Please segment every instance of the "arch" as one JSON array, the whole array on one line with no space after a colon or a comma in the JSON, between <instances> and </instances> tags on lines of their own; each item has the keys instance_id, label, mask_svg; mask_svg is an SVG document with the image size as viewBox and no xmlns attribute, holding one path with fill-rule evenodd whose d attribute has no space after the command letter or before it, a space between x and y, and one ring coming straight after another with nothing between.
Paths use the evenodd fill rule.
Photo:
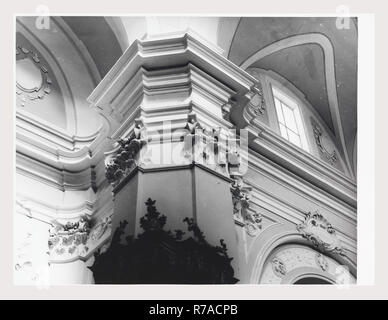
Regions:
<instances>
[{"instance_id":1,"label":"arch","mask_svg":"<svg viewBox=\"0 0 388 320\"><path fill-rule=\"evenodd\" d=\"M350 162L349 155L345 141L341 119L339 111L339 107L336 83L334 51L333 47L328 37L319 33L310 33L306 34L296 35L283 39L279 40L267 46L250 56L250 57L240 64L240 67L245 70L257 61L261 60L263 58L281 50L291 47L308 44L317 44L322 48L324 55L325 75L327 92L330 112L334 126L334 131L336 138L338 141L345 160L346 166L352 178L354 178L354 174Z\"/></svg>"},{"instance_id":2,"label":"arch","mask_svg":"<svg viewBox=\"0 0 388 320\"><path fill-rule=\"evenodd\" d=\"M260 276L259 282L265 284L294 284L302 279L305 279L303 284L313 284L318 281L333 284L355 284L355 279L347 268L342 265L336 260L324 253L320 252L315 249L303 244L284 244L274 249L267 258ZM313 282L308 283L308 279Z\"/></svg>"},{"instance_id":3,"label":"arch","mask_svg":"<svg viewBox=\"0 0 388 320\"><path fill-rule=\"evenodd\" d=\"M249 283L259 283L260 278L263 267L265 262L274 249L282 244L291 243L297 243L299 242L304 243L305 240L303 238L296 229L294 225L288 224L276 223L265 228L256 238L252 244L249 249L249 255L248 266L250 270L252 270L249 281Z\"/></svg>"},{"instance_id":4,"label":"arch","mask_svg":"<svg viewBox=\"0 0 388 320\"><path fill-rule=\"evenodd\" d=\"M301 245L311 249L315 250L312 244L304 238L302 236L297 230L295 225L290 223L275 223L265 228L254 240L248 250L248 258L247 265L250 272L248 280L247 278L248 283L259 283L263 270L265 264L270 256L279 248L286 245ZM340 265L346 266L353 277L356 278L356 263L349 258L331 254L326 252L326 256L334 260Z\"/></svg>"}]
</instances>

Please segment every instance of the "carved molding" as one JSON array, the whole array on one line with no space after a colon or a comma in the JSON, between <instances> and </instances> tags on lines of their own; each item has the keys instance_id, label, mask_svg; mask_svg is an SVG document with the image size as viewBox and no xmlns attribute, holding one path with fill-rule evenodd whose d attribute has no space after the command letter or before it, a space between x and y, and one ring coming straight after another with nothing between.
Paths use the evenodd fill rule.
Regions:
<instances>
[{"instance_id":1,"label":"carved molding","mask_svg":"<svg viewBox=\"0 0 388 320\"><path fill-rule=\"evenodd\" d=\"M356 207L357 201L356 183L335 167L313 155L305 152L301 152L297 147L269 129L266 125L258 122L248 128L259 137L250 144L250 148L255 151L260 153L264 152L269 159L277 162L281 162L283 167L282 171L291 170L289 171L299 170L304 173L304 179L308 182L328 192L332 198L338 199L339 198L354 208ZM251 157L250 162L260 162L261 166L266 166L264 162L260 161L257 157ZM322 198L322 193L319 193L319 198ZM289 175L286 181L290 181Z\"/></svg>"},{"instance_id":2,"label":"carved molding","mask_svg":"<svg viewBox=\"0 0 388 320\"><path fill-rule=\"evenodd\" d=\"M20 105L24 107L27 100L31 100L42 99L51 92L52 81L48 74L48 68L42 64L40 59L37 53L24 47L17 45L16 50L16 56L18 61L28 59L28 62L32 63L34 66L40 73L41 80L39 85L29 88L24 87L23 85L16 81L16 93L19 100L20 98Z\"/></svg>"},{"instance_id":3,"label":"carved molding","mask_svg":"<svg viewBox=\"0 0 388 320\"><path fill-rule=\"evenodd\" d=\"M317 212L310 212L305 216L305 221L297 226L297 230L301 233L302 236L311 242L318 249L325 252L330 252L344 256L346 255L345 249L342 246L341 242L337 237L333 226L329 223L327 219L323 217L321 213Z\"/></svg>"}]
</instances>

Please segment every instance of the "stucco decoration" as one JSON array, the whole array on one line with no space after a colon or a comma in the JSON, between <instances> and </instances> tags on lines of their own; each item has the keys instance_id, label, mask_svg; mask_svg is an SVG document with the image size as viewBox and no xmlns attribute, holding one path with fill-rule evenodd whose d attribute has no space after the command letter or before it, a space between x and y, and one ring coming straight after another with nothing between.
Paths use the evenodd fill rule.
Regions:
<instances>
[{"instance_id":1,"label":"stucco decoration","mask_svg":"<svg viewBox=\"0 0 388 320\"><path fill-rule=\"evenodd\" d=\"M286 276L287 271L285 263L279 258L275 256L272 260L272 264L273 272L279 277L283 277L285 274Z\"/></svg>"},{"instance_id":2,"label":"stucco decoration","mask_svg":"<svg viewBox=\"0 0 388 320\"><path fill-rule=\"evenodd\" d=\"M311 119L311 122L313 130L315 141L320 153L331 165L335 165L336 161L337 163L338 157L336 152L332 147L330 152L330 147L328 146L327 137L324 133L320 125L313 119Z\"/></svg>"},{"instance_id":3,"label":"stucco decoration","mask_svg":"<svg viewBox=\"0 0 388 320\"><path fill-rule=\"evenodd\" d=\"M68 222L64 225L59 224L55 224L49 231L49 238L48 243L50 254L50 256L72 256L76 250L78 254L88 251L86 244L90 229L89 222L86 217L82 217L79 221L75 222Z\"/></svg>"},{"instance_id":4,"label":"stucco decoration","mask_svg":"<svg viewBox=\"0 0 388 320\"><path fill-rule=\"evenodd\" d=\"M16 91L17 97L20 101L20 105L24 107L28 100L33 100L42 99L51 92L52 81L48 73L48 68L43 65L37 53L24 47L18 45L16 48Z\"/></svg>"},{"instance_id":5,"label":"stucco decoration","mask_svg":"<svg viewBox=\"0 0 388 320\"><path fill-rule=\"evenodd\" d=\"M53 222L53 226L49 231L49 238L48 243L50 258L50 260L65 260L87 256L93 250L97 248L104 234L110 236L111 220L110 216L101 219L92 227L92 222L86 217L81 217L78 221L72 222L68 222L64 225L57 222Z\"/></svg>"},{"instance_id":6,"label":"stucco decoration","mask_svg":"<svg viewBox=\"0 0 388 320\"><path fill-rule=\"evenodd\" d=\"M336 233L332 225L320 213L316 211L317 212L310 212L305 216L305 221L297 226L297 230L301 233L302 236L312 242L313 245L318 249L325 252L330 252L344 256L346 255L345 249L343 248L341 243L339 239L337 238Z\"/></svg>"},{"instance_id":7,"label":"stucco decoration","mask_svg":"<svg viewBox=\"0 0 388 320\"><path fill-rule=\"evenodd\" d=\"M233 176L233 181L231 185L231 189L233 205L233 214L236 222L243 225L247 233L251 236L255 236L259 233L262 228L262 216L258 213L250 208L250 193L252 189L250 186L246 185L241 177Z\"/></svg>"},{"instance_id":8,"label":"stucco decoration","mask_svg":"<svg viewBox=\"0 0 388 320\"><path fill-rule=\"evenodd\" d=\"M249 103L248 102L248 107L252 112L254 115L259 116L264 114L266 109L266 105L264 97L263 91L258 72L256 70L252 69L248 69L247 72L254 77L257 81L253 89L254 94L253 95Z\"/></svg>"},{"instance_id":9,"label":"stucco decoration","mask_svg":"<svg viewBox=\"0 0 388 320\"><path fill-rule=\"evenodd\" d=\"M13 240L14 246L13 264L14 272L14 284L19 285L28 285L45 286L49 280L49 259L47 247L47 225L40 220L35 219L27 214L27 210L23 210L21 207L17 207L15 216L14 217L14 225L18 227L16 229L15 227Z\"/></svg>"},{"instance_id":10,"label":"stucco decoration","mask_svg":"<svg viewBox=\"0 0 388 320\"><path fill-rule=\"evenodd\" d=\"M329 263L325 257L325 256L320 253L318 253L315 255L315 259L317 264L322 270L322 271L326 271L328 268L329 267Z\"/></svg>"},{"instance_id":11,"label":"stucco decoration","mask_svg":"<svg viewBox=\"0 0 388 320\"><path fill-rule=\"evenodd\" d=\"M25 232L23 237L21 241L17 244L16 249L15 266L14 264L15 271L23 271L32 269L33 264L31 254L32 240L31 242L32 236L33 235L29 232ZM30 277L32 278L35 276L33 275Z\"/></svg>"},{"instance_id":12,"label":"stucco decoration","mask_svg":"<svg viewBox=\"0 0 388 320\"><path fill-rule=\"evenodd\" d=\"M96 225L92 228L89 234L89 239L93 240L91 241L96 241L100 239L107 231L111 226L111 219L110 217L106 217L104 218L99 220Z\"/></svg>"},{"instance_id":13,"label":"stucco decoration","mask_svg":"<svg viewBox=\"0 0 388 320\"><path fill-rule=\"evenodd\" d=\"M139 153L141 149L148 141L148 140L145 134L145 128L141 120L137 119L135 127L129 138L122 138L117 141L118 147L114 153L110 154L106 157L105 163L106 173L106 177L112 186L116 186L123 178L129 174L138 166L139 162Z\"/></svg>"},{"instance_id":14,"label":"stucco decoration","mask_svg":"<svg viewBox=\"0 0 388 320\"><path fill-rule=\"evenodd\" d=\"M264 264L259 283L264 284L292 284L305 277L316 277L325 280L330 283L345 284L342 279L346 277L346 284L354 284L356 282L354 277L350 274L346 267L343 266L333 259L309 247L297 244L291 244L278 247L268 258Z\"/></svg>"},{"instance_id":15,"label":"stucco decoration","mask_svg":"<svg viewBox=\"0 0 388 320\"><path fill-rule=\"evenodd\" d=\"M198 121L195 113L190 113L188 116L187 123L185 127L186 133L182 138L184 142L183 151L183 155L187 160L204 165L209 168L228 177L238 170L241 162L240 151L238 144L237 138L222 128L209 128L203 125Z\"/></svg>"}]
</instances>

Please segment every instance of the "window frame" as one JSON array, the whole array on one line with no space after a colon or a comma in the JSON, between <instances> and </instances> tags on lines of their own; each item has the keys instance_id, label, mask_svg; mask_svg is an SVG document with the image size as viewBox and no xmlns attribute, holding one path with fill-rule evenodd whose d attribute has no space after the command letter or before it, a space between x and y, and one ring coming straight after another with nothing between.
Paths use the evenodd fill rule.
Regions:
<instances>
[{"instance_id":1,"label":"window frame","mask_svg":"<svg viewBox=\"0 0 388 320\"><path fill-rule=\"evenodd\" d=\"M292 98L283 91L276 86L271 83L271 89L273 98L273 102L275 107L275 111L277 118L277 123L279 130L281 136L295 146L304 150L310 153L310 150L307 138L303 119L300 105ZM279 107L276 101L277 100L283 105L287 108L291 109L294 119L294 123L298 132L287 126L287 122L284 115L284 111L283 106L279 106L283 114L279 114ZM298 136L299 137L300 145L290 140L289 135L289 131ZM283 126L285 131L287 135L286 136L282 130L281 126Z\"/></svg>"}]
</instances>

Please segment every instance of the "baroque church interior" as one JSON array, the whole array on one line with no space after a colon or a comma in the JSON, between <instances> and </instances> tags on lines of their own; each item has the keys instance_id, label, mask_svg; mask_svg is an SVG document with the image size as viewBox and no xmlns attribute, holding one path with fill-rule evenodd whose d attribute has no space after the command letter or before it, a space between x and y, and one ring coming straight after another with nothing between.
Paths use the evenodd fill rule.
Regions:
<instances>
[{"instance_id":1,"label":"baroque church interior","mask_svg":"<svg viewBox=\"0 0 388 320\"><path fill-rule=\"evenodd\" d=\"M15 107L16 155L14 233L14 282L21 285L58 284L141 283L330 284L357 282L357 19L352 18L341 26L333 17L124 17L80 16L20 17L16 19Z\"/></svg>"}]
</instances>

